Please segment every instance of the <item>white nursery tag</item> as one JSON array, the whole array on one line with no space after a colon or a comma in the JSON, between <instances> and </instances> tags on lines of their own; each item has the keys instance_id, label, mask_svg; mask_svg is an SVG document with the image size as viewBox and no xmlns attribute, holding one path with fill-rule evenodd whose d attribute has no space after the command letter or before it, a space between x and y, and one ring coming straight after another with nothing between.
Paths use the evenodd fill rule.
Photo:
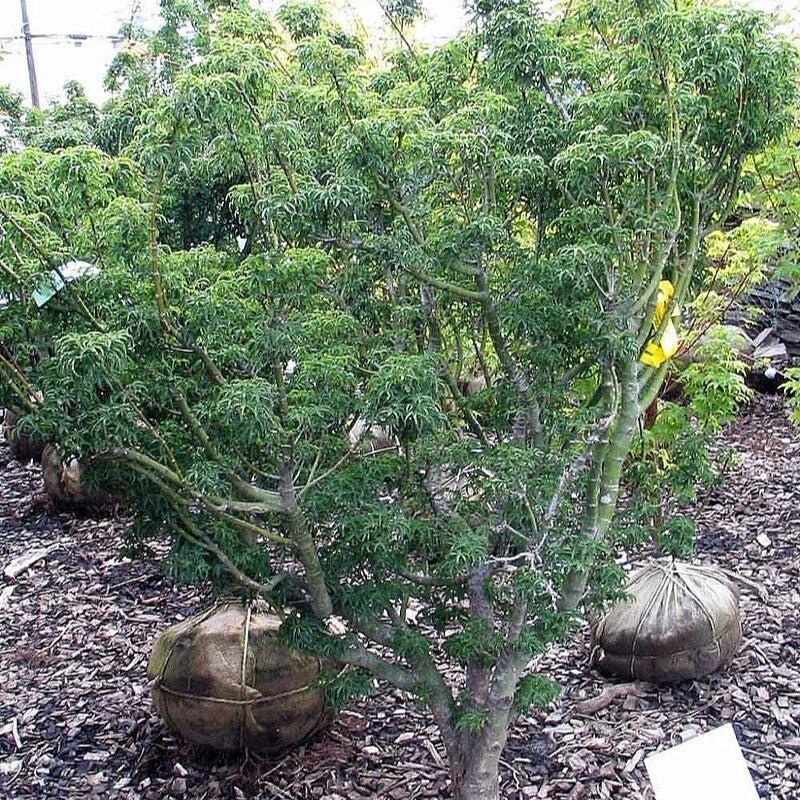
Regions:
<instances>
[{"instance_id":1,"label":"white nursery tag","mask_svg":"<svg viewBox=\"0 0 800 800\"><path fill-rule=\"evenodd\" d=\"M668 750L657 753L647 758L645 764L651 780L656 800L758 800L758 795L747 767L732 726L728 724L698 736Z\"/></svg>"}]
</instances>

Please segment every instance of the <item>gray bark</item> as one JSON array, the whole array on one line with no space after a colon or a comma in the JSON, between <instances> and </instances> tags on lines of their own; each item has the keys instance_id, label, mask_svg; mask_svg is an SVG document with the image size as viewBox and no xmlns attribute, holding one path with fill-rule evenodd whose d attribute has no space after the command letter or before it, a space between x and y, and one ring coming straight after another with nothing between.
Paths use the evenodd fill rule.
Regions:
<instances>
[{"instance_id":1,"label":"gray bark","mask_svg":"<svg viewBox=\"0 0 800 800\"><path fill-rule=\"evenodd\" d=\"M461 763L451 766L454 800L499 800L499 762L508 732L504 729L498 736L486 737L482 734L472 747L467 747L459 760Z\"/></svg>"}]
</instances>

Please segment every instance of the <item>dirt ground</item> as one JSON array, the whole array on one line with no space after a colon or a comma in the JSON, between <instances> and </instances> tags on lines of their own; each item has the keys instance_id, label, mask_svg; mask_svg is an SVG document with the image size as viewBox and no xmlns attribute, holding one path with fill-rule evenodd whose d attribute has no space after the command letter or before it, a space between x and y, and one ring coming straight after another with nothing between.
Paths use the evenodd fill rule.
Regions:
<instances>
[{"instance_id":1,"label":"dirt ground","mask_svg":"<svg viewBox=\"0 0 800 800\"><path fill-rule=\"evenodd\" d=\"M32 548L51 547L47 557L12 581L0 579L0 798L147 800L166 798L273 800L448 797L449 789L442 745L427 715L408 703L400 693L378 684L370 697L342 713L330 730L293 752L267 758L252 753L230 758L194 751L165 730L152 709L144 670L156 631L208 604L205 592L171 583L154 563L128 561L120 553L120 521L83 519L50 512L42 503L39 467L18 464L0 449L0 568ZM541 659L537 667L561 682L564 692L548 711L524 719L513 732L503 762L503 797L517 798L629 798L653 800L643 763L645 756L727 722L733 723L761 797L794 800L800 795L800 442L787 423L779 399L761 397L724 438L739 456L723 485L699 499L696 516L699 525L698 562L721 565L740 574L746 639L731 665L706 680L664 688L642 683L630 686L599 712L581 704L598 697L611 684L588 668L585 631Z\"/></svg>"}]
</instances>

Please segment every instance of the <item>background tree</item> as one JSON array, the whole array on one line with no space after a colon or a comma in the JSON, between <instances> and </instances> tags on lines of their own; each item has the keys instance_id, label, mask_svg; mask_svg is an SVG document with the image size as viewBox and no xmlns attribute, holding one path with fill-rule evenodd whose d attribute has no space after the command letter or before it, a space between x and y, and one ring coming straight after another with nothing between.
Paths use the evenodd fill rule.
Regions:
<instances>
[{"instance_id":1,"label":"background tree","mask_svg":"<svg viewBox=\"0 0 800 800\"><path fill-rule=\"evenodd\" d=\"M744 252L744 261L752 260L753 251L760 253L772 246L769 272L753 269L755 284L765 280L779 281L786 290L784 295L789 312L796 303L797 288L800 288L800 260L798 256L798 237L800 233L800 155L798 149L800 135L796 117L795 123L783 138L754 159L750 169L751 186L742 199L743 213L753 213L753 218L745 221L727 237L733 238L737 231L746 230L731 243L740 246L733 250L737 254ZM784 370L782 388L786 395L788 410L793 421L800 425L800 368L796 364Z\"/></svg>"},{"instance_id":2,"label":"background tree","mask_svg":"<svg viewBox=\"0 0 800 800\"><path fill-rule=\"evenodd\" d=\"M23 115L23 103L21 94L15 92L5 85L0 85L0 153L5 153L12 149L17 139L16 132Z\"/></svg>"},{"instance_id":3,"label":"background tree","mask_svg":"<svg viewBox=\"0 0 800 800\"><path fill-rule=\"evenodd\" d=\"M0 286L12 299L0 316L1 399L25 411L24 426L81 457L95 479L123 493L134 517L132 540L173 532L172 568L191 580L213 579L265 597L285 618L284 633L294 645L349 663L356 669L329 684L332 696L365 689L370 673L392 682L428 706L443 736L458 800L498 797L498 764L510 724L531 704L547 704L556 689L545 676L525 673L532 656L568 630L579 605L599 602L619 589L612 528L622 476L641 412L658 393L668 364L648 365L640 357L694 288L704 237L725 219L736 201L744 160L783 133L794 91L794 55L757 14L662 1L573 3L565 16L550 21L526 0L476 1L476 33L427 52L405 48L375 65L359 41L304 4L293 3L276 21L242 3L216 13L162 93L149 95L120 157L82 146L51 155L32 149L0 158ZM38 311L30 294L67 258L87 259L102 268L94 279L71 283ZM664 279L675 288L664 315L652 323Z\"/></svg>"}]
</instances>

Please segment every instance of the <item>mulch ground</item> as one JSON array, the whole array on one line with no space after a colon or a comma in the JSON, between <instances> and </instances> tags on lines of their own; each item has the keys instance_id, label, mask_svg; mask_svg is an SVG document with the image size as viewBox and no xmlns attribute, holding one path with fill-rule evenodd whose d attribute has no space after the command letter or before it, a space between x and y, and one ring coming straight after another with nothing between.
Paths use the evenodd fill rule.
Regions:
<instances>
[{"instance_id":1,"label":"mulch ground","mask_svg":"<svg viewBox=\"0 0 800 800\"><path fill-rule=\"evenodd\" d=\"M165 579L156 563L131 562L121 555L120 521L81 519L48 511L42 502L39 468L15 463L0 449L0 568L32 548L51 547L47 557L12 581L0 582L0 798L101 798L131 800L166 798L271 800L448 797L449 787L441 742L427 715L408 703L402 694L377 684L372 696L343 712L329 731L294 751L278 756L216 756L191 749L166 731L152 710L144 671L156 631L207 605L208 594ZM509 800L524 798L625 798L653 800L643 763L646 756L727 722L733 723L761 797L797 800L800 784L800 442L789 427L778 398L759 397L747 414L726 433L725 441L738 455L724 483L697 502L698 560L736 571L749 582L741 586L746 640L731 665L706 680L665 687L642 684L624 685L603 709L592 703L613 685L588 668L585 631L541 659L537 668L560 680L564 692L551 709L523 720L513 732L503 760L503 796Z\"/></svg>"}]
</instances>

